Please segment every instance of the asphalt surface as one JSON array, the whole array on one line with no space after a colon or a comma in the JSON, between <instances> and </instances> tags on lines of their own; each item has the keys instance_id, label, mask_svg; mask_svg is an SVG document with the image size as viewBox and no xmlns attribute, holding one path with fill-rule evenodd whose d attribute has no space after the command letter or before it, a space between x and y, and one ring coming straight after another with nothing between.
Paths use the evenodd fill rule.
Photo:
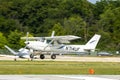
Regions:
<instances>
[{"instance_id":1,"label":"asphalt surface","mask_svg":"<svg viewBox=\"0 0 120 80\"><path fill-rule=\"evenodd\" d=\"M0 80L120 80L120 75L0 75Z\"/></svg>"},{"instance_id":2,"label":"asphalt surface","mask_svg":"<svg viewBox=\"0 0 120 80\"><path fill-rule=\"evenodd\" d=\"M39 56L35 57L38 59L34 59L32 60L41 61L74 61L87 62L120 62L120 57L88 57L82 56L84 57L78 56L67 56L61 55L57 55L56 59L52 59L51 60L50 55L45 55L46 58L44 59L39 59ZM9 55L0 55L0 60L14 60L15 56ZM16 60L28 60L26 59L16 58L18 59Z\"/></svg>"}]
</instances>

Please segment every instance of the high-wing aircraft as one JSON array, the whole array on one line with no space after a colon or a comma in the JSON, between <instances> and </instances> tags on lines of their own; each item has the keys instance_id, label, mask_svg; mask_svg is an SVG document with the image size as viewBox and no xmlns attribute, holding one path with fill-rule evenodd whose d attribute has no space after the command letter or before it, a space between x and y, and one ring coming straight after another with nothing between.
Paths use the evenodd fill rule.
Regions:
<instances>
[{"instance_id":1,"label":"high-wing aircraft","mask_svg":"<svg viewBox=\"0 0 120 80\"><path fill-rule=\"evenodd\" d=\"M15 51L6 45L5 44L5 48L9 50L14 56L15 54L14 60L16 61L18 59L15 59L19 57L20 58L25 58L29 59L30 57L30 51L28 49L22 48L19 49L18 52Z\"/></svg>"},{"instance_id":2,"label":"high-wing aircraft","mask_svg":"<svg viewBox=\"0 0 120 80\"><path fill-rule=\"evenodd\" d=\"M29 39L35 39L38 41L26 41L25 44L26 42L26 47L33 50L34 51L39 51L40 55L40 58L43 59L46 57L44 55L49 53L50 55L51 53L51 58L54 59L55 59L57 54L65 54L70 53L68 54L73 53L83 53L94 52L99 40L101 36L97 34L96 34L84 45L66 45L62 43L69 43L70 40L74 40L79 38L81 37L71 35L63 36L54 36L54 32L53 32L51 37L45 37L41 40L40 38L42 37L29 37ZM29 55L32 57L35 55L33 54ZM23 37L22 39L24 39Z\"/></svg>"},{"instance_id":3,"label":"high-wing aircraft","mask_svg":"<svg viewBox=\"0 0 120 80\"><path fill-rule=\"evenodd\" d=\"M33 56L37 54L35 53L34 52L38 51L37 52L39 51L40 57L42 59L46 58L45 57L44 54L51 54L51 58L54 59L56 58L56 55L55 54L61 54L59 52L55 53L56 51L55 52L52 50L53 45L54 47L58 47L59 46L64 44L62 43L70 43L71 40L75 40L81 38L81 37L76 36L72 35L58 36L54 36L55 32L56 31L53 31L50 37L28 37L29 33L27 31L27 36L25 37L21 37L21 39L26 39L25 43L27 48L29 48L31 52L33 52L33 54L30 55L31 58L35 57ZM48 50L48 47L51 47L51 50L49 51L47 50L46 52L46 47ZM38 49L35 48L37 47L41 48L38 50ZM39 46L35 44L37 44L41 45ZM53 51L54 53L53 55Z\"/></svg>"}]
</instances>

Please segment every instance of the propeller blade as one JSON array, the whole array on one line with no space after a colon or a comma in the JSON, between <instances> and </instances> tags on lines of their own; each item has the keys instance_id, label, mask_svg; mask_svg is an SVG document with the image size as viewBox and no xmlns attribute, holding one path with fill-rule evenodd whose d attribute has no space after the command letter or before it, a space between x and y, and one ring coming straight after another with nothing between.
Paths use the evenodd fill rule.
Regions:
<instances>
[{"instance_id":1,"label":"propeller blade","mask_svg":"<svg viewBox=\"0 0 120 80\"><path fill-rule=\"evenodd\" d=\"M28 40L29 32L27 32L26 35L26 41L24 43L26 44L25 49L28 43L29 44Z\"/></svg>"},{"instance_id":2,"label":"propeller blade","mask_svg":"<svg viewBox=\"0 0 120 80\"><path fill-rule=\"evenodd\" d=\"M28 40L29 32L27 32L26 39L27 42Z\"/></svg>"}]
</instances>

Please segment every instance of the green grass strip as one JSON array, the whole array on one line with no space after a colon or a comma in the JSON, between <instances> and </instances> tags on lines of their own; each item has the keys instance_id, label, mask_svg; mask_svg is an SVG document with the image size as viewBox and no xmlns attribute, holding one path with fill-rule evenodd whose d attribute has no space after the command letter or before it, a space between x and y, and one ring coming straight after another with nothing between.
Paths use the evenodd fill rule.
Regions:
<instances>
[{"instance_id":1,"label":"green grass strip","mask_svg":"<svg viewBox=\"0 0 120 80\"><path fill-rule=\"evenodd\" d=\"M111 75L120 75L120 63L118 62L75 62L71 61L73 62L67 61L15 61L17 62L13 61L0 61L0 74L89 74L89 69L92 69L90 68L94 69L95 73L96 74Z\"/></svg>"}]
</instances>

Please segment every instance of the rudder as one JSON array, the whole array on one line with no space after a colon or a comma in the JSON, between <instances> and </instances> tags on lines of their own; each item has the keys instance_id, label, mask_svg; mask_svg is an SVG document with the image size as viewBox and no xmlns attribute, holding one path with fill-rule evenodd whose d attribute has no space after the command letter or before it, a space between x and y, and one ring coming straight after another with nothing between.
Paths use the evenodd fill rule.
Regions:
<instances>
[{"instance_id":1,"label":"rudder","mask_svg":"<svg viewBox=\"0 0 120 80\"><path fill-rule=\"evenodd\" d=\"M93 51L96 47L101 37L101 35L96 34L87 42L86 47L89 49L93 49Z\"/></svg>"}]
</instances>

